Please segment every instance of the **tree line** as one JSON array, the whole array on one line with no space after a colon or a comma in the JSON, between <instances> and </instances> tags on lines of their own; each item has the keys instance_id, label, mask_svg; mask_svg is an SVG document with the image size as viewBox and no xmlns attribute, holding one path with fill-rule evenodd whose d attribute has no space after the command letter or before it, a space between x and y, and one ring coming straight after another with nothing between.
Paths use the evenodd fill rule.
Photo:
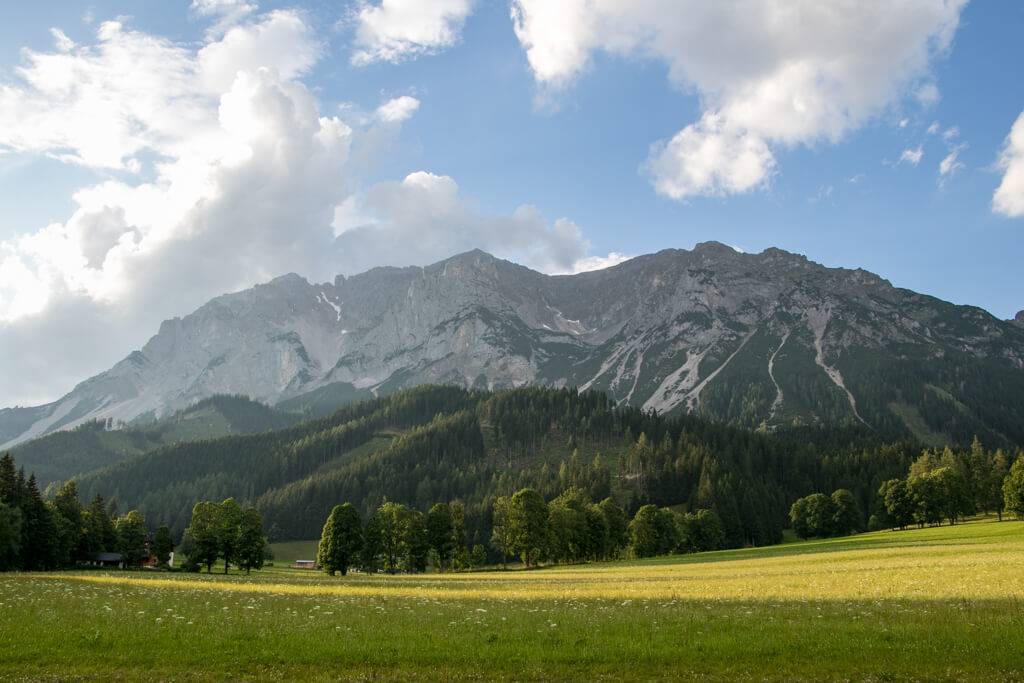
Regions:
<instances>
[{"instance_id":1,"label":"tree line","mask_svg":"<svg viewBox=\"0 0 1024 683\"><path fill-rule=\"evenodd\" d=\"M644 557L681 552L697 552L720 549L726 544L722 523L715 513L707 509L681 515L652 504L642 506L631 521L611 496L595 504L585 490L573 486L549 502L535 489L522 489L507 497L498 497L492 508L493 526L489 545L500 554L502 568L507 568L508 557L518 557L527 568L546 562L557 563L610 560L625 556ZM465 508L461 502L435 503L426 514L398 503L384 502L364 523L358 509L349 502L334 507L323 526L318 547L317 563L325 573L345 575L353 566L367 572L424 572L429 562L440 572L453 569L471 569L487 563L487 550L481 543L469 548L466 543Z\"/></svg>"},{"instance_id":2,"label":"tree line","mask_svg":"<svg viewBox=\"0 0 1024 683\"><path fill-rule=\"evenodd\" d=\"M855 425L750 431L684 414L668 416L616 404L602 393L535 387L494 392L470 391L448 386L425 386L345 407L331 415L275 431L166 446L78 478L78 489L85 501L102 492L112 502L167 525L176 539L191 525L197 501L232 500L261 512L271 541L317 538L337 501L349 501L365 521L388 501L425 514L436 501L460 501L467 554L480 545L490 563L502 559L493 542L497 502L528 488L549 504L576 488L592 502L611 498L631 521L645 507L679 510L672 526L662 514L662 540L638 547L669 547L673 528L680 549L686 515L718 519L724 548L777 543L791 523L792 502L819 491L845 491L852 495L857 529L864 528L864 515L874 516L876 525L886 525L884 483L905 477L921 453L920 443L887 440L883 434ZM585 543L572 541L571 551L552 551L550 557L596 556ZM965 476L978 481L966 452L951 451L955 460L968 463ZM556 507L564 517L581 519L578 509ZM656 520L649 508L645 519Z\"/></svg>"},{"instance_id":3,"label":"tree line","mask_svg":"<svg viewBox=\"0 0 1024 683\"><path fill-rule=\"evenodd\" d=\"M970 450L955 452L947 447L940 453L937 449L927 449L910 466L905 477L891 479L883 483L878 492L880 503L878 513L870 520L873 528L905 528L911 525L935 525L947 522L952 525L966 516L979 513L996 514L1000 521L1007 510L1024 519L1024 454L1019 453L1012 460L1002 449L987 451L975 437Z\"/></svg>"},{"instance_id":4,"label":"tree line","mask_svg":"<svg viewBox=\"0 0 1024 683\"><path fill-rule=\"evenodd\" d=\"M212 574L212 567L219 559L224 561L224 573L227 574L232 563L245 568L247 575L253 569L261 569L267 556L266 535L261 514L253 507L244 508L231 497L219 504L208 501L199 502L194 506L190 524L183 534L181 548L187 559L183 566L186 571L199 571L203 565Z\"/></svg>"},{"instance_id":5,"label":"tree line","mask_svg":"<svg viewBox=\"0 0 1024 683\"><path fill-rule=\"evenodd\" d=\"M1000 521L1006 510L1024 518L1024 453L1011 458L1001 449L987 451L976 436L969 450L925 449L909 466L904 477L888 479L881 484L877 492L875 512L865 522L863 510L850 490L838 489L829 496L816 493L796 499L789 512L792 529L800 538L840 536L868 529L875 530L887 528L902 529L912 525L937 525L947 522L952 525L970 515L995 513Z\"/></svg>"},{"instance_id":6,"label":"tree line","mask_svg":"<svg viewBox=\"0 0 1024 683\"><path fill-rule=\"evenodd\" d=\"M0 458L0 571L42 571L72 567L95 561L98 553L117 553L125 567L139 566L152 554L158 564L166 565L172 550L171 534L167 525L162 525L150 536L144 516L137 509L119 516L114 505L108 507L102 495L97 493L87 507L82 507L76 482L71 479L60 487L52 501L44 500L33 473L26 478L23 469L17 469L14 458L8 453Z\"/></svg>"}]
</instances>

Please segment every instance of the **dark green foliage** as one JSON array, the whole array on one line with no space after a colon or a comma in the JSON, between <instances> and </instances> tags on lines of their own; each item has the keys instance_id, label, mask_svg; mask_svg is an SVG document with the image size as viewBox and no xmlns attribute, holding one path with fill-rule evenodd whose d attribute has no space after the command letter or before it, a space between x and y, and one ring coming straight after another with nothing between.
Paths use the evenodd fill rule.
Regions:
<instances>
[{"instance_id":1,"label":"dark green foliage","mask_svg":"<svg viewBox=\"0 0 1024 683\"><path fill-rule=\"evenodd\" d=\"M857 397L858 410L867 422L885 434L919 437L937 436L939 440L967 447L977 435L983 442L1003 447L1021 445L1024 441L1024 421L1021 410L1024 405L1020 398L1024 393L1024 374L1000 353L993 353L985 359L951 347L946 347L941 355L925 358L915 351L896 347L888 354L871 353L867 351L846 353L837 363L850 389ZM907 422L892 410L893 405L910 405L928 433L916 433ZM943 308L950 306L936 302Z\"/></svg>"},{"instance_id":2,"label":"dark green foliage","mask_svg":"<svg viewBox=\"0 0 1024 683\"><path fill-rule=\"evenodd\" d=\"M679 541L674 515L671 510L648 504L640 508L629 526L629 531L634 555L641 558L672 553Z\"/></svg>"},{"instance_id":3,"label":"dark green foliage","mask_svg":"<svg viewBox=\"0 0 1024 683\"><path fill-rule=\"evenodd\" d=\"M319 544L317 562L329 576L338 571L345 577L350 566L354 563L363 547L363 538L362 523L358 510L349 503L343 505L335 506L325 523Z\"/></svg>"},{"instance_id":4,"label":"dark green foliage","mask_svg":"<svg viewBox=\"0 0 1024 683\"><path fill-rule=\"evenodd\" d=\"M802 539L811 538L812 534L808 518L808 497L801 497L792 504L789 514L791 528L797 536Z\"/></svg>"},{"instance_id":5,"label":"dark green foliage","mask_svg":"<svg viewBox=\"0 0 1024 683\"><path fill-rule=\"evenodd\" d=\"M534 489L523 489L515 493L509 501L507 522L510 553L519 555L527 568L536 563L548 545L549 524L548 507L542 496Z\"/></svg>"},{"instance_id":6,"label":"dark green foliage","mask_svg":"<svg viewBox=\"0 0 1024 683\"><path fill-rule=\"evenodd\" d=\"M554 533L533 539L526 559L572 561L614 556L623 549L625 524L643 505L678 508L681 531L686 512L709 510L720 522L724 548L778 543L787 524L793 501L815 491L847 490L842 507L832 500L821 506L828 535L862 527L864 512L886 516L883 483L903 477L922 452L919 443L887 443L880 434L855 423L836 428L804 427L751 432L685 415L667 417L613 404L601 393L531 387L493 393L471 392L452 387L422 387L346 407L330 416L277 431L164 447L77 480L82 495L93 496L100 491L168 526L175 535L191 523L195 501L231 498L259 509L278 540L316 537L337 502L348 500L368 523L364 567L416 565L412 558L396 555L392 564L380 546L382 526L371 518L386 500L423 514L439 501L451 501L452 526L451 553L438 563L445 567L468 568L471 546L491 544L494 563L512 548L508 511L496 503L526 488L535 491L542 501L556 501L569 490L579 491L560 502L546 520ZM982 459L953 451L928 455L965 476L972 508L1003 483L995 476L997 456L984 451ZM621 502L628 512L620 521L601 503L599 516L591 501L609 499ZM10 464L0 471L0 485L20 492L17 474ZM87 545L94 548L92 516L84 515ZM683 533L681 549L690 549Z\"/></svg>"},{"instance_id":7,"label":"dark green foliage","mask_svg":"<svg viewBox=\"0 0 1024 683\"><path fill-rule=\"evenodd\" d=\"M248 506L243 512L238 531L238 541L237 558L240 566L245 566L247 575L253 569L262 569L266 554L266 534L263 527L263 519L257 509Z\"/></svg>"},{"instance_id":8,"label":"dark green foliage","mask_svg":"<svg viewBox=\"0 0 1024 683\"><path fill-rule=\"evenodd\" d=\"M1020 519L1024 519L1024 457L1018 457L1016 461L1010 468L1008 475L1003 484L1002 490L1004 495L1005 509L1013 513Z\"/></svg>"},{"instance_id":9,"label":"dark green foliage","mask_svg":"<svg viewBox=\"0 0 1024 683\"><path fill-rule=\"evenodd\" d=\"M507 558L511 551L511 543L509 521L509 511L510 501L508 497L500 496L494 502L492 520L492 535L490 541L493 548L501 554L502 569L506 568Z\"/></svg>"},{"instance_id":10,"label":"dark green foliage","mask_svg":"<svg viewBox=\"0 0 1024 683\"><path fill-rule=\"evenodd\" d=\"M151 552L160 567L166 567L169 561L171 553L173 549L173 544L169 528L165 525L161 525L155 532L151 546Z\"/></svg>"},{"instance_id":11,"label":"dark green foliage","mask_svg":"<svg viewBox=\"0 0 1024 683\"><path fill-rule=\"evenodd\" d=\"M471 568L479 568L485 565L487 560L487 555L485 547L481 544L475 544L470 553L470 564Z\"/></svg>"},{"instance_id":12,"label":"dark green foliage","mask_svg":"<svg viewBox=\"0 0 1024 683\"><path fill-rule=\"evenodd\" d=\"M231 497L218 504L204 500L193 507L191 522L183 536L182 549L188 556L190 564L198 566L206 565L208 574L218 559L223 559L225 564L224 574L228 572L229 566L233 563L246 567L247 573L253 568L262 568L266 539L262 516L253 506L244 509Z\"/></svg>"},{"instance_id":13,"label":"dark green foliage","mask_svg":"<svg viewBox=\"0 0 1024 683\"><path fill-rule=\"evenodd\" d=\"M228 573L229 565L237 560L238 551L240 543L240 529L243 513L241 506L232 498L228 498L218 506L215 518L215 529L218 545L218 554L225 561L224 573Z\"/></svg>"},{"instance_id":14,"label":"dark green foliage","mask_svg":"<svg viewBox=\"0 0 1024 683\"><path fill-rule=\"evenodd\" d=\"M74 480L69 480L60 487L53 501L54 509L54 518L57 529L57 559L56 566L69 566L78 561L85 559L86 549L85 529L83 515L84 513Z\"/></svg>"},{"instance_id":15,"label":"dark green foliage","mask_svg":"<svg viewBox=\"0 0 1024 683\"><path fill-rule=\"evenodd\" d=\"M276 431L166 446L79 478L79 488L86 497L101 491L133 504L147 516L167 522L173 532L183 530L188 524L195 501L228 498L251 502L260 501L256 506L290 538L315 536L337 499L358 499L368 493L377 496L373 504L362 509L370 512L388 493L378 486L372 491L361 491L359 496L337 492L316 505L303 505L304 515L286 526L274 515L275 499L272 495L266 505L259 497L273 490L303 480L373 438L380 429L406 429L428 422L437 415L454 413L477 400L469 393L450 387L422 387L398 395L343 408L328 417ZM475 440L471 438L462 449L480 447L479 429ZM431 495L425 503L442 497ZM465 435L451 434L452 440Z\"/></svg>"},{"instance_id":16,"label":"dark green foliage","mask_svg":"<svg viewBox=\"0 0 1024 683\"><path fill-rule=\"evenodd\" d=\"M193 508L191 522L184 535L187 541L183 541L184 551L188 556L189 560L199 566L205 565L208 573L212 572L212 566L217 560L220 550L217 525L218 510L217 505L209 501L204 501L195 504Z\"/></svg>"},{"instance_id":17,"label":"dark green foliage","mask_svg":"<svg viewBox=\"0 0 1024 683\"><path fill-rule=\"evenodd\" d=\"M599 553L601 548L592 548L593 544L601 543L598 539L591 539L591 532L588 522L586 510L590 501L586 493L576 487L567 490L548 504L548 525L550 536L548 551L548 557L556 561L578 561L592 557Z\"/></svg>"},{"instance_id":18,"label":"dark green foliage","mask_svg":"<svg viewBox=\"0 0 1024 683\"><path fill-rule=\"evenodd\" d=\"M34 475L30 475L24 489L21 508L22 516L22 532L21 567L27 570L48 570L57 568L60 539L56 516L46 504L36 484Z\"/></svg>"},{"instance_id":19,"label":"dark green foliage","mask_svg":"<svg viewBox=\"0 0 1024 683\"><path fill-rule=\"evenodd\" d=\"M374 573L381 567L380 558L383 552L384 547L383 540L383 532L381 526L381 521L378 515L374 514L367 522L364 531L364 542L361 554L361 567L365 572Z\"/></svg>"},{"instance_id":20,"label":"dark green foliage","mask_svg":"<svg viewBox=\"0 0 1024 683\"><path fill-rule=\"evenodd\" d=\"M916 502L906 481L899 479L891 479L883 484L879 494L883 501L887 520L890 526L902 529L912 524L915 520Z\"/></svg>"},{"instance_id":21,"label":"dark green foliage","mask_svg":"<svg viewBox=\"0 0 1024 683\"><path fill-rule=\"evenodd\" d=\"M424 515L417 510L409 510L404 517L401 529L403 538L403 557L402 566L406 571L415 572L425 572L430 547Z\"/></svg>"},{"instance_id":22,"label":"dark green foliage","mask_svg":"<svg viewBox=\"0 0 1024 683\"><path fill-rule=\"evenodd\" d=\"M622 549L628 545L628 521L623 510L612 498L608 497L601 501L598 505L607 525L608 531L608 539L606 547L606 555L609 559L617 557Z\"/></svg>"},{"instance_id":23,"label":"dark green foliage","mask_svg":"<svg viewBox=\"0 0 1024 683\"><path fill-rule=\"evenodd\" d=\"M494 500L529 487L549 501L573 486L585 491L592 502L613 494L628 505L630 518L644 504L714 510L722 521L727 547L778 543L792 499L818 488L851 490L861 510L877 509L876 493L882 482L904 473L917 447L882 443L877 435L804 430L784 432L784 438L748 432L683 415L670 418L612 405L603 394L531 387L485 395L449 387L422 387L342 409L329 417L280 431L167 447L82 478L78 485L86 496L101 490L169 525L175 534L188 525L195 500L232 498L254 502L278 538L313 538L338 500L349 500L367 518L387 499L424 511L439 500L463 500L464 536L454 542L452 565L467 566L469 545L491 541ZM622 460L615 483L600 453Z\"/></svg>"},{"instance_id":24,"label":"dark green foliage","mask_svg":"<svg viewBox=\"0 0 1024 683\"><path fill-rule=\"evenodd\" d=\"M368 524L364 549L364 565L371 567L379 566L391 573L401 570L412 572L425 572L427 556L430 548L427 536L427 529L423 514L398 503L386 502L378 508Z\"/></svg>"},{"instance_id":25,"label":"dark green foliage","mask_svg":"<svg viewBox=\"0 0 1024 683\"><path fill-rule=\"evenodd\" d=\"M145 518L136 510L132 510L114 523L117 535L117 550L122 556L122 561L126 567L136 567L142 564L147 554L147 532Z\"/></svg>"},{"instance_id":26,"label":"dark green foliage","mask_svg":"<svg viewBox=\"0 0 1024 683\"><path fill-rule=\"evenodd\" d=\"M94 420L67 431L59 431L17 446L14 450L15 457L28 469L35 472L41 487L121 462L127 458L171 443L215 438L235 434L252 434L288 427L299 422L301 416L274 409L243 396L218 395L203 400L175 414L150 424L134 425L115 425L113 420Z\"/></svg>"},{"instance_id":27,"label":"dark green foliage","mask_svg":"<svg viewBox=\"0 0 1024 683\"><path fill-rule=\"evenodd\" d=\"M469 552L467 546L466 512L465 507L461 501L454 501L449 506L451 513L452 524L451 533L452 545L454 556L453 558L455 566L462 569L468 568L469 564Z\"/></svg>"},{"instance_id":28,"label":"dark green foliage","mask_svg":"<svg viewBox=\"0 0 1024 683\"><path fill-rule=\"evenodd\" d=\"M116 533L113 522L107 511L103 496L97 493L83 514L83 519L85 531L85 543L87 552L112 552L116 544Z\"/></svg>"},{"instance_id":29,"label":"dark green foliage","mask_svg":"<svg viewBox=\"0 0 1024 683\"><path fill-rule=\"evenodd\" d=\"M445 565L451 560L455 545L455 540L453 532L452 515L451 507L445 503L437 503L430 509L427 519L427 535L429 544L434 553L438 570L443 573Z\"/></svg>"},{"instance_id":30,"label":"dark green foliage","mask_svg":"<svg viewBox=\"0 0 1024 683\"><path fill-rule=\"evenodd\" d=\"M803 497L793 503L789 515L793 531L801 538L839 536L847 535L861 529L863 525L862 516L857 501L852 492L846 489L838 489L829 496L819 493ZM883 491L889 491L888 481L883 487Z\"/></svg>"},{"instance_id":31,"label":"dark green foliage","mask_svg":"<svg viewBox=\"0 0 1024 683\"><path fill-rule=\"evenodd\" d=\"M725 547L725 535L722 522L712 510L699 510L695 513L687 513L680 521L680 541L678 547L680 551L689 553L719 550Z\"/></svg>"},{"instance_id":32,"label":"dark green foliage","mask_svg":"<svg viewBox=\"0 0 1024 683\"><path fill-rule=\"evenodd\" d=\"M21 530L22 522L20 509L0 502L0 571L7 571L17 568L22 535Z\"/></svg>"},{"instance_id":33,"label":"dark green foliage","mask_svg":"<svg viewBox=\"0 0 1024 683\"><path fill-rule=\"evenodd\" d=\"M857 501L852 492L846 489L838 489L832 493L831 498L833 510L832 526L831 530L833 535L840 536L848 535L862 529L863 525L862 514L859 508Z\"/></svg>"}]
</instances>

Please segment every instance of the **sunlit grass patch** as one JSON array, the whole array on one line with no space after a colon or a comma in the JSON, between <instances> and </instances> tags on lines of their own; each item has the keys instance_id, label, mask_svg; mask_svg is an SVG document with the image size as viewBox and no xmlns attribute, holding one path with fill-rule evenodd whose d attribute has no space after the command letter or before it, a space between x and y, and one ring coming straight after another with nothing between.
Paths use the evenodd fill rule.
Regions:
<instances>
[{"instance_id":1,"label":"sunlit grass patch","mask_svg":"<svg viewBox=\"0 0 1024 683\"><path fill-rule=\"evenodd\" d=\"M935 678L990 680L1024 678L1024 537L1024 524L1003 522L867 535L857 538L639 562L470 574L329 577L315 572L239 575L152 574L136 572L0 575L0 643L0 673L29 678L65 678L74 676L249 679L379 677L390 679L491 678L666 678L704 676L714 679Z\"/></svg>"}]
</instances>

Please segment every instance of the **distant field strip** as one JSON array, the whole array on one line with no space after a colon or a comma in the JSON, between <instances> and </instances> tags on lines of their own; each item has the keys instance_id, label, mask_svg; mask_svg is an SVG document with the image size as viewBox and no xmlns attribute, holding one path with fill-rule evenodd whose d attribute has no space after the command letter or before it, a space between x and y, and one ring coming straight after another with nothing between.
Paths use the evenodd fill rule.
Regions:
<instances>
[{"instance_id":1,"label":"distant field strip","mask_svg":"<svg viewBox=\"0 0 1024 683\"><path fill-rule=\"evenodd\" d=\"M323 595L369 595L463 599L645 599L714 600L903 599L1024 599L1024 572L1007 570L1024 565L1024 525L1012 521L1001 524L976 524L966 527L978 535L958 539L957 527L882 533L801 545L797 554L794 547L786 546L749 551L733 551L639 563L619 563L550 568L532 571L387 576L353 573L345 578L298 572L232 577L231 582L214 575L85 574L36 575L46 580L67 580L112 584L136 584L186 590L198 589L236 592Z\"/></svg>"}]
</instances>

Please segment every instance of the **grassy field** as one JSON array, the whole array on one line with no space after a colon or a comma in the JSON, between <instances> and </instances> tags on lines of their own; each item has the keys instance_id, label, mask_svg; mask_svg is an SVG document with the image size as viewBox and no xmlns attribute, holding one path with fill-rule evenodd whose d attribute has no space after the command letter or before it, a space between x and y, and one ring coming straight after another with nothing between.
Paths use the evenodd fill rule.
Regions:
<instances>
[{"instance_id":1,"label":"grassy field","mask_svg":"<svg viewBox=\"0 0 1024 683\"><path fill-rule=\"evenodd\" d=\"M1024 680L1024 523L976 522L962 525L675 558L525 571L448 575L328 577L319 573L281 570L248 576L84 572L48 575L0 575L0 680L124 679L129 680L539 679L878 680Z\"/></svg>"},{"instance_id":2,"label":"grassy field","mask_svg":"<svg viewBox=\"0 0 1024 683\"><path fill-rule=\"evenodd\" d=\"M287 542L275 543L270 546L274 556L273 565L278 568L293 564L298 560L316 560L318 553L318 541L291 541Z\"/></svg>"}]
</instances>

